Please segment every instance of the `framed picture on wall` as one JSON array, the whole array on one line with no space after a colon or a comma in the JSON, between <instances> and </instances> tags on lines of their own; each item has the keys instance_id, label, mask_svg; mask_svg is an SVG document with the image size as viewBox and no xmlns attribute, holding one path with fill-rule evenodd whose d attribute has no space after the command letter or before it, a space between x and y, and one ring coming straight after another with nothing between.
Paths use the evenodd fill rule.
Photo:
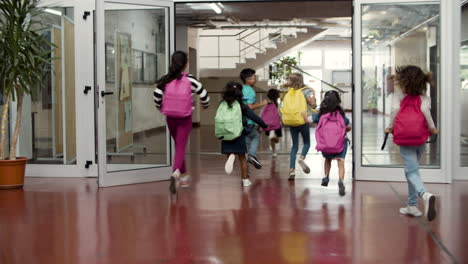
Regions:
<instances>
[{"instance_id":1,"label":"framed picture on wall","mask_svg":"<svg viewBox=\"0 0 468 264\"><path fill-rule=\"evenodd\" d=\"M144 82L143 73L144 72L143 57L144 52L143 51L135 50L133 52L134 57L133 60L133 83L142 83Z\"/></svg>"},{"instance_id":2,"label":"framed picture on wall","mask_svg":"<svg viewBox=\"0 0 468 264\"><path fill-rule=\"evenodd\" d=\"M145 51L144 56L144 82L147 83L152 84L156 82L157 78L157 58L156 54L150 53L146 53Z\"/></svg>"}]
</instances>

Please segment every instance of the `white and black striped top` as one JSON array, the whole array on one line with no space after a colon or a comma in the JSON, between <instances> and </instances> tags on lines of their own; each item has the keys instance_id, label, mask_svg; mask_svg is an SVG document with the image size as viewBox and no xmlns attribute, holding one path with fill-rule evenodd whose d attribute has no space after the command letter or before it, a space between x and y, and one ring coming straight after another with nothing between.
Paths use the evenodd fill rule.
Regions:
<instances>
[{"instance_id":1,"label":"white and black striped top","mask_svg":"<svg viewBox=\"0 0 468 264\"><path fill-rule=\"evenodd\" d=\"M191 82L192 95L194 93L195 93L200 96L201 104L205 107L209 105L210 98L207 91L203 87L201 83L192 75L188 73L187 77ZM154 102L155 102L157 109L161 109L163 98L163 91L157 87L156 88L153 93Z\"/></svg>"}]
</instances>

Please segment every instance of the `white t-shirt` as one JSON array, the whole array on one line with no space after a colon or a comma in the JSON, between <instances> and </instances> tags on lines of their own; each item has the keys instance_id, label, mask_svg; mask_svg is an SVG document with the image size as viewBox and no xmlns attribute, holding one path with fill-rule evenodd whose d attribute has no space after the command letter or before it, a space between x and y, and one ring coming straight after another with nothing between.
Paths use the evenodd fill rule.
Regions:
<instances>
[{"instance_id":1,"label":"white t-shirt","mask_svg":"<svg viewBox=\"0 0 468 264\"><path fill-rule=\"evenodd\" d=\"M388 126L388 128L393 128L395 118L398 113L400 109L400 105L401 101L405 98L406 94L404 94L400 88L396 87L395 86L395 90L392 96L392 108L390 122ZM435 125L433 119L431 115L431 99L430 97L425 95L421 95L421 110L424 115L429 128L430 129L435 128Z\"/></svg>"}]
</instances>

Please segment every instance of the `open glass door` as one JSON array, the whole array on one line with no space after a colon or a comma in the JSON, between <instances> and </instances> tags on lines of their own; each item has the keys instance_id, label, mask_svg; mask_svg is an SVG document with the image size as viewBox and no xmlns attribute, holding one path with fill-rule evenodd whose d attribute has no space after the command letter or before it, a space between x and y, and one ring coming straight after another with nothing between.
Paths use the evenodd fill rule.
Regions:
<instances>
[{"instance_id":1,"label":"open glass door","mask_svg":"<svg viewBox=\"0 0 468 264\"><path fill-rule=\"evenodd\" d=\"M155 109L152 97L155 81L166 72L170 55L173 45L173 3L166 1L141 0L123 1L118 0L112 1L97 0L96 4L97 36L97 78L99 89L98 100L98 133L99 187L110 186L168 179L170 175L171 156L170 137L167 131L164 117Z\"/></svg>"},{"instance_id":2,"label":"open glass door","mask_svg":"<svg viewBox=\"0 0 468 264\"><path fill-rule=\"evenodd\" d=\"M425 182L450 182L450 175L445 174L448 163L445 157L446 147L450 139L444 132L444 118L448 110L446 97L447 93L441 90L449 88L443 85L444 80L443 59L444 53L441 48L441 5L439 1L424 1L419 0L407 1L397 0L393 1L369 0L356 0L354 16L354 41L353 39L355 93L354 98L354 144L355 178L359 180L394 181L404 180L403 163L399 151L399 147L394 144L390 134L385 150L381 151L381 146L384 140L384 128L389 124L393 96L400 88L388 77L396 72L394 68L405 65L417 65L427 72L432 72L433 82L428 88L428 94L431 98L432 115L436 124L440 131L438 138L432 138L426 145L426 151L421 160L421 174Z\"/></svg>"}]
</instances>

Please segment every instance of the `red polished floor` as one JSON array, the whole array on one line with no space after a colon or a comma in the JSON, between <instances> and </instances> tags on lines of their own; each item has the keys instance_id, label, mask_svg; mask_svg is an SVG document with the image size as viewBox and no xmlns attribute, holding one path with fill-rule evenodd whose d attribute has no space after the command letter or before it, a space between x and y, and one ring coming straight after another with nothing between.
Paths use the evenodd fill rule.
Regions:
<instances>
[{"instance_id":1,"label":"red polished floor","mask_svg":"<svg viewBox=\"0 0 468 264\"><path fill-rule=\"evenodd\" d=\"M468 182L455 182L450 185L431 184L426 187L438 195L439 217L433 222L399 215L398 210L406 198L406 185L402 183L348 182L346 197L338 197L335 177L328 188L321 187L319 179L299 179L292 184L287 181L287 156L281 154L277 161L265 155L261 157L265 168L252 171L254 184L250 189L242 190L237 169L230 177L223 173L223 156L193 154L189 156L189 166L194 177L191 188L172 196L168 192L168 182L162 182L98 189L95 179L58 179L28 178L24 190L0 191L0 264L32 264L39 263L56 264L179 263L273 264L283 263L468 263Z\"/></svg>"}]
</instances>

